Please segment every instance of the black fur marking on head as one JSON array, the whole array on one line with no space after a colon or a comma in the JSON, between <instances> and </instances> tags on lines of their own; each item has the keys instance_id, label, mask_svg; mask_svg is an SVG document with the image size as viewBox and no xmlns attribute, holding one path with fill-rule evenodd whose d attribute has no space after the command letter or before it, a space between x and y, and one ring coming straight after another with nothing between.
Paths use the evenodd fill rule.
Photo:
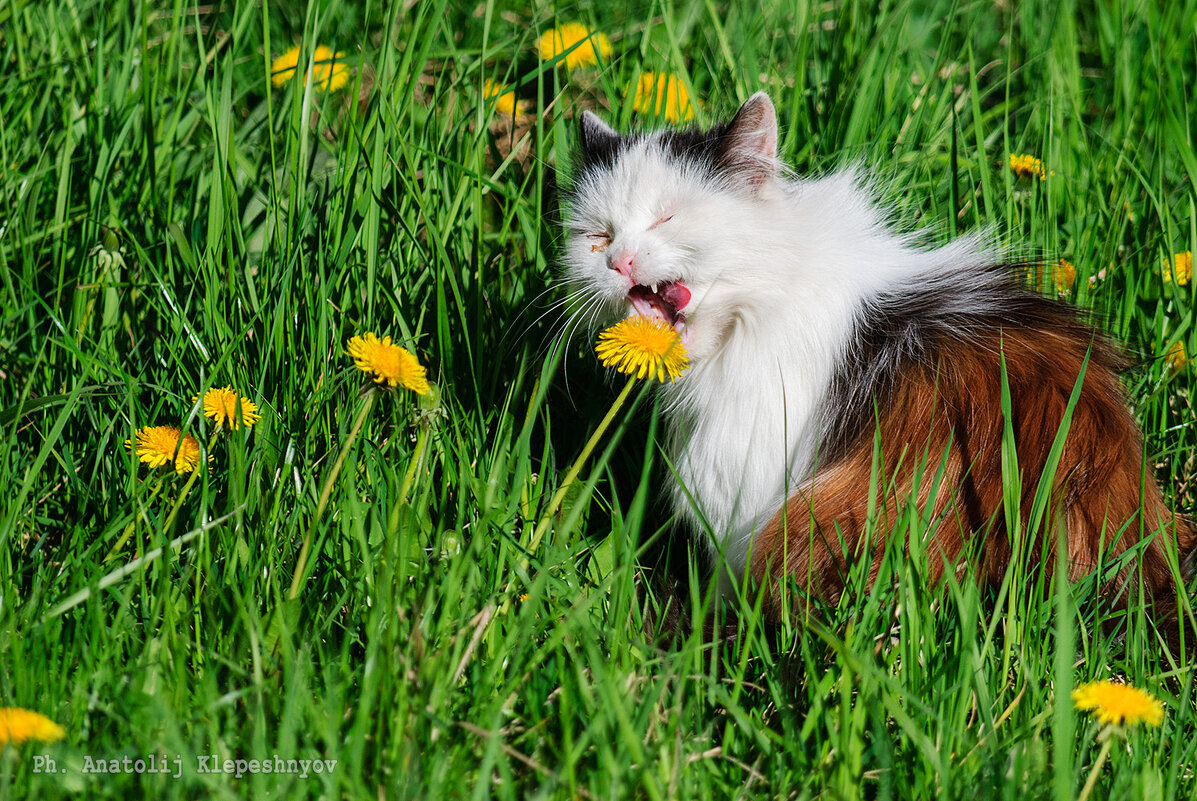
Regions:
<instances>
[{"instance_id":1,"label":"black fur marking on head","mask_svg":"<svg viewBox=\"0 0 1197 801\"><path fill-rule=\"evenodd\" d=\"M683 162L698 167L713 174L721 170L724 166L726 124L719 124L705 131L693 128L665 132L660 135L660 143L666 153L679 162Z\"/></svg>"},{"instance_id":2,"label":"black fur marking on head","mask_svg":"<svg viewBox=\"0 0 1197 801\"><path fill-rule=\"evenodd\" d=\"M579 135L581 158L581 172L593 169L609 169L617 160L619 155L635 140L631 137L623 136L615 132L591 112L584 112L579 121Z\"/></svg>"},{"instance_id":3,"label":"black fur marking on head","mask_svg":"<svg viewBox=\"0 0 1197 801\"><path fill-rule=\"evenodd\" d=\"M651 139L655 140L665 154L678 163L679 167L690 167L713 177L733 173L742 167L742 156L734 151L734 143L728 135L730 123L722 123L705 130L694 127L653 133L637 132L617 134L600 122L590 119L590 115L584 115L580 124L580 156L574 183L575 187L586 174L611 170L624 152L642 142Z\"/></svg>"}]
</instances>

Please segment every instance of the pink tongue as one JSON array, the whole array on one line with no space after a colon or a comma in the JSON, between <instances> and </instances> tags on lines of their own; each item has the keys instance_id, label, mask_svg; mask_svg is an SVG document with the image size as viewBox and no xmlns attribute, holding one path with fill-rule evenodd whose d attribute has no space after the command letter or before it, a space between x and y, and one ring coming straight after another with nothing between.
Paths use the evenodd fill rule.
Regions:
<instances>
[{"instance_id":1,"label":"pink tongue","mask_svg":"<svg viewBox=\"0 0 1197 801\"><path fill-rule=\"evenodd\" d=\"M660 296L676 310L680 311L689 303L691 296L691 292L683 285L679 283L671 283L659 291Z\"/></svg>"}]
</instances>

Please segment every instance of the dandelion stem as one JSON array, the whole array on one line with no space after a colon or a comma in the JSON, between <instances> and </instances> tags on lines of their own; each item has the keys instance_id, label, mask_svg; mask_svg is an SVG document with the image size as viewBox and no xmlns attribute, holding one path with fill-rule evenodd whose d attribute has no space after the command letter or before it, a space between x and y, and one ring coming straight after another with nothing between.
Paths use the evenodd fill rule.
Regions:
<instances>
[{"instance_id":1,"label":"dandelion stem","mask_svg":"<svg viewBox=\"0 0 1197 801\"><path fill-rule=\"evenodd\" d=\"M123 548L136 528L137 524L144 518L144 509L148 507L165 485L166 477L162 476L153 487L149 495L143 502L138 504L138 508L134 515L133 519L125 528L121 536L102 561L105 563L111 561Z\"/></svg>"},{"instance_id":2,"label":"dandelion stem","mask_svg":"<svg viewBox=\"0 0 1197 801\"><path fill-rule=\"evenodd\" d=\"M206 464L205 456L210 453L221 430L217 426L209 439L205 453L200 455L199 460L171 509L162 530L164 536L168 535L180 509L200 475L202 469Z\"/></svg>"},{"instance_id":3,"label":"dandelion stem","mask_svg":"<svg viewBox=\"0 0 1197 801\"><path fill-rule=\"evenodd\" d=\"M405 502L409 490L414 480L415 474L423 460L429 426L420 424L415 451L405 475L399 492L397 504L401 504Z\"/></svg>"},{"instance_id":4,"label":"dandelion stem","mask_svg":"<svg viewBox=\"0 0 1197 801\"><path fill-rule=\"evenodd\" d=\"M289 599L297 598L308 558L312 536L321 518L329 500L333 486L345 461L363 426L364 422L374 403L377 392L370 391L354 422L351 430L334 463L321 491L316 510L303 541L288 594Z\"/></svg>"},{"instance_id":5,"label":"dandelion stem","mask_svg":"<svg viewBox=\"0 0 1197 801\"><path fill-rule=\"evenodd\" d=\"M1077 798L1077 801L1087 801L1111 749L1113 739L1113 735L1112 727L1107 727L1103 732L1104 736L1102 746L1097 758L1091 770L1088 778L1080 794Z\"/></svg>"},{"instance_id":6,"label":"dandelion stem","mask_svg":"<svg viewBox=\"0 0 1197 801\"><path fill-rule=\"evenodd\" d=\"M582 467L624 403L636 381L636 376L632 375L619 395L586 444L566 475L557 491L550 501L529 543L528 554L533 554L538 548L566 494L580 472Z\"/></svg>"}]
</instances>

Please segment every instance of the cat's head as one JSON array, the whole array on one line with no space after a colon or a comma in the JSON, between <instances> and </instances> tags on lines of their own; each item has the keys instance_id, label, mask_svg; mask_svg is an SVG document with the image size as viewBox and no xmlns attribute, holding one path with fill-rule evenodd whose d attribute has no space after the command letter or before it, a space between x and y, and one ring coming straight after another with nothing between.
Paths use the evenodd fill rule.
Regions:
<instances>
[{"instance_id":1,"label":"cat's head","mask_svg":"<svg viewBox=\"0 0 1197 801\"><path fill-rule=\"evenodd\" d=\"M580 124L580 152L568 205L565 260L568 278L581 302L578 313L603 324L634 313L663 318L681 332L693 360L699 360L718 350L745 303L760 297L761 285L739 265L751 264L762 208L777 191L777 126L775 108L766 94L759 92L745 103L731 121L706 130L690 129L620 135L591 112L583 112Z\"/></svg>"}]
</instances>

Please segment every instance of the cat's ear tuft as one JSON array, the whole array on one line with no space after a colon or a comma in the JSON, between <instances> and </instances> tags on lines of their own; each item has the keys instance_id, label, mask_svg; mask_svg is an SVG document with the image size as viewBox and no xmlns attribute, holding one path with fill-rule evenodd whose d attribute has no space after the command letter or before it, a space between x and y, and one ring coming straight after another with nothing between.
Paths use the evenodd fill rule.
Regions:
<instances>
[{"instance_id":1,"label":"cat's ear tuft","mask_svg":"<svg viewBox=\"0 0 1197 801\"><path fill-rule=\"evenodd\" d=\"M580 139L583 152L606 151L619 139L619 135L593 112L587 110L582 113L580 120Z\"/></svg>"},{"instance_id":2,"label":"cat's ear tuft","mask_svg":"<svg viewBox=\"0 0 1197 801\"><path fill-rule=\"evenodd\" d=\"M750 186L757 187L776 175L778 132L776 112L771 100L765 92L757 92L746 101L729 124L721 139L721 166L745 180Z\"/></svg>"}]
</instances>

